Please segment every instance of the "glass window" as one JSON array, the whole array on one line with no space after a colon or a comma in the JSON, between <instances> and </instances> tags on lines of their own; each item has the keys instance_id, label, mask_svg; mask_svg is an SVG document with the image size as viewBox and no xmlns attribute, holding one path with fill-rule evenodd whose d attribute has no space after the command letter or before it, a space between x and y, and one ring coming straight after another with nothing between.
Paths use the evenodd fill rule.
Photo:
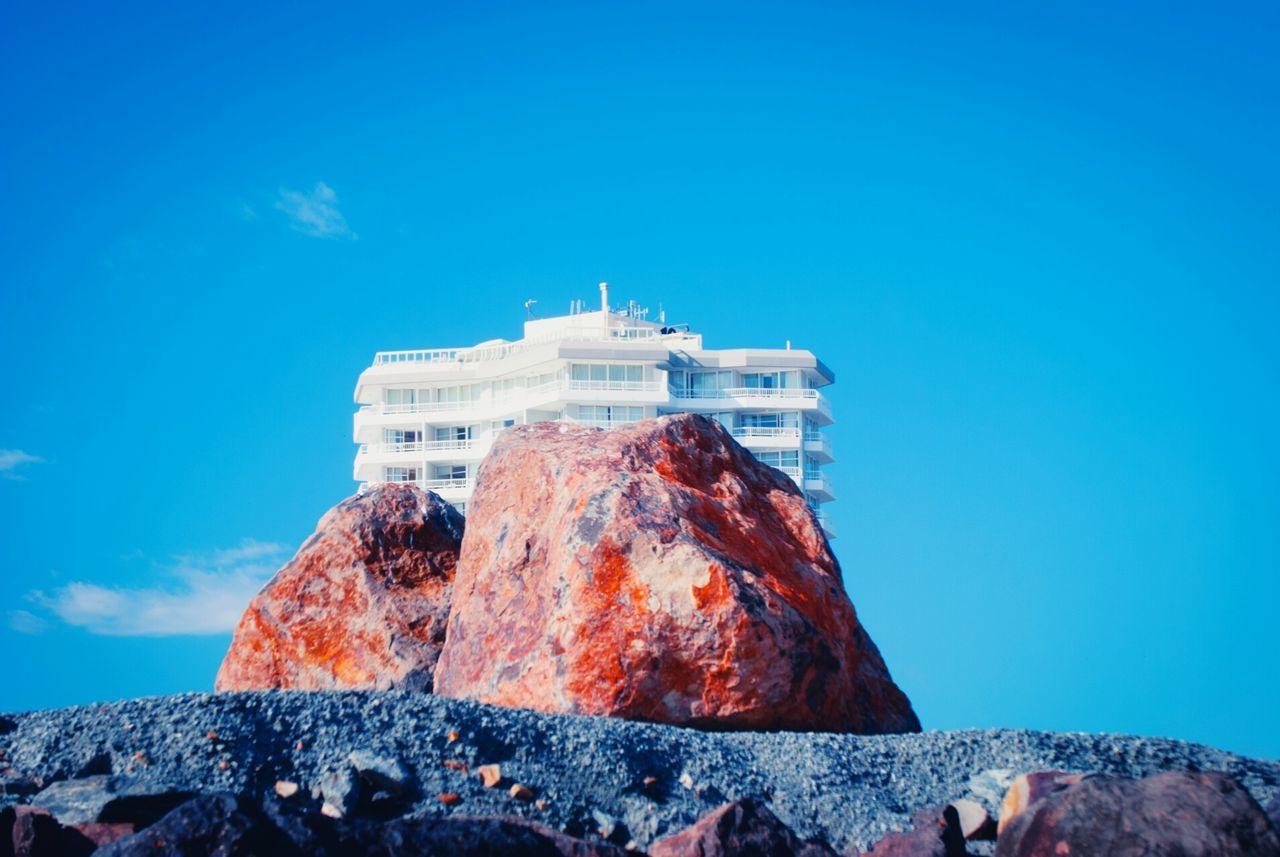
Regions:
<instances>
[{"instance_id":1,"label":"glass window","mask_svg":"<svg viewBox=\"0 0 1280 857\"><path fill-rule=\"evenodd\" d=\"M391 467L384 470L384 481L402 483L417 481L418 477L418 468Z\"/></svg>"},{"instance_id":2,"label":"glass window","mask_svg":"<svg viewBox=\"0 0 1280 857\"><path fill-rule=\"evenodd\" d=\"M384 389L385 403L389 405L402 405L415 403L415 390L409 389Z\"/></svg>"}]
</instances>

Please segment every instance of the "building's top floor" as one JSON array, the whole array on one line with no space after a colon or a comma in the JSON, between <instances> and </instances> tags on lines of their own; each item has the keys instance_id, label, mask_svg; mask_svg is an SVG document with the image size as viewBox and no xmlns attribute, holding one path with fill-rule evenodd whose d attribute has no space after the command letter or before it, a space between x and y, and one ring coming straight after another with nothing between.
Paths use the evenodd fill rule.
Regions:
<instances>
[{"instance_id":1,"label":"building's top floor","mask_svg":"<svg viewBox=\"0 0 1280 857\"><path fill-rule=\"evenodd\" d=\"M577 301L568 315L525 321L522 339L511 341L496 338L470 347L378 352L371 365L361 373L354 396L357 402L377 401L376 388L406 384L455 383L498 378L557 361L576 360L622 361L649 364L666 371L781 369L801 370L809 387L820 387L834 382L834 374L810 351L798 349L704 349L701 335L690 331L688 325L649 321L632 306L620 313L609 309L582 311Z\"/></svg>"}]
</instances>

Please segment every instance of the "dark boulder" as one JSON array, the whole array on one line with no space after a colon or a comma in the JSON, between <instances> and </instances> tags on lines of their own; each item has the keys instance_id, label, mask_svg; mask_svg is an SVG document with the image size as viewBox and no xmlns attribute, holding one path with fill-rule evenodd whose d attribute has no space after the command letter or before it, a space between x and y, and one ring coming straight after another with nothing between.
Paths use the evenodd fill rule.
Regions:
<instances>
[{"instance_id":1,"label":"dark boulder","mask_svg":"<svg viewBox=\"0 0 1280 857\"><path fill-rule=\"evenodd\" d=\"M1137 780L1108 776L1090 776L1062 790L1049 793L1012 819L998 837L996 857L1038 857L1042 855L1108 855L1112 857L1280 857L1280 838L1255 800L1233 779L1221 773L1168 772Z\"/></svg>"},{"instance_id":2,"label":"dark boulder","mask_svg":"<svg viewBox=\"0 0 1280 857\"><path fill-rule=\"evenodd\" d=\"M133 835L115 841L96 851L94 857L163 857L167 855L186 857L217 854L224 857L275 856L287 857L304 853L272 822L254 801L228 794L215 794L196 797L184 803L150 826Z\"/></svg>"},{"instance_id":3,"label":"dark boulder","mask_svg":"<svg viewBox=\"0 0 1280 857\"><path fill-rule=\"evenodd\" d=\"M46 809L63 824L72 825L91 823L128 823L140 828L156 821L168 812L192 797L192 792L172 785L150 783L125 776L92 776L83 778L55 782L31 798L31 804Z\"/></svg>"},{"instance_id":4,"label":"dark boulder","mask_svg":"<svg viewBox=\"0 0 1280 857\"><path fill-rule=\"evenodd\" d=\"M650 849L650 857L685 857L690 854L699 857L729 857L733 855L750 855L762 857L786 857L793 854L802 857L833 857L837 853L824 843L802 840L771 812L762 801L750 798L724 805L708 813L684 830L657 840Z\"/></svg>"}]
</instances>

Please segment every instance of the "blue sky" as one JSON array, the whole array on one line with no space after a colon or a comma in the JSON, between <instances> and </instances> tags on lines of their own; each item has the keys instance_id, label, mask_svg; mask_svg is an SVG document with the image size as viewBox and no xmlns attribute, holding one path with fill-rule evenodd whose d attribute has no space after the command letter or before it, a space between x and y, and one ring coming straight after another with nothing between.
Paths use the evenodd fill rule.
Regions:
<instances>
[{"instance_id":1,"label":"blue sky","mask_svg":"<svg viewBox=\"0 0 1280 857\"><path fill-rule=\"evenodd\" d=\"M0 357L9 385L0 423L0 644L17 679L0 684L0 711L209 688L243 599L350 491L352 386L375 350L460 345L518 333L527 297L547 311L594 296L598 280L694 326L711 346L811 347L837 373L833 520L849 593L927 727L1004 726L1167 735L1279 758L1280 349L1277 13L1273 6L1176 4L964 4L361 5L13 4L0 13Z\"/></svg>"}]
</instances>

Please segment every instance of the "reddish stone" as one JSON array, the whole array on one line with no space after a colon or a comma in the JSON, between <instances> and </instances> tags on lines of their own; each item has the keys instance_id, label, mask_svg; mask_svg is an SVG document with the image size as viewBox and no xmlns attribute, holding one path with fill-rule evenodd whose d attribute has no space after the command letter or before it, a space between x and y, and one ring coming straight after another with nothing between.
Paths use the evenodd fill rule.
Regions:
<instances>
[{"instance_id":1,"label":"reddish stone","mask_svg":"<svg viewBox=\"0 0 1280 857\"><path fill-rule=\"evenodd\" d=\"M1012 820L1034 803L1047 795L1079 782L1084 775L1067 773L1058 771L1044 771L1021 774L1015 779L1003 798L997 830L1001 833Z\"/></svg>"},{"instance_id":2,"label":"reddish stone","mask_svg":"<svg viewBox=\"0 0 1280 857\"><path fill-rule=\"evenodd\" d=\"M74 829L81 835L91 842L96 847L101 847L124 837L132 835L136 832L136 826L130 823L87 823L74 825Z\"/></svg>"},{"instance_id":3,"label":"reddish stone","mask_svg":"<svg viewBox=\"0 0 1280 857\"><path fill-rule=\"evenodd\" d=\"M1060 790L1049 793L1012 819L998 835L996 857L1055 857L1059 855L1108 855L1112 857L1184 857L1194 855L1221 857L1280 857L1280 838L1257 803L1237 781L1222 773L1168 772L1137 780L1108 776L1091 776Z\"/></svg>"},{"instance_id":4,"label":"reddish stone","mask_svg":"<svg viewBox=\"0 0 1280 857\"><path fill-rule=\"evenodd\" d=\"M214 686L221 691L281 688L310 689L358 688L431 690L431 674L442 646L464 523L462 517L439 497L410 485L380 484L339 504L322 517L315 532L251 602L237 629Z\"/></svg>"},{"instance_id":5,"label":"reddish stone","mask_svg":"<svg viewBox=\"0 0 1280 857\"><path fill-rule=\"evenodd\" d=\"M917 731L920 725L905 695L897 688L843 588L840 569L814 516L792 479L752 457L716 421L682 414L606 431L549 422L517 427L502 434L481 466L455 586L447 637L435 674L436 693L510 706L724 728L882 732Z\"/></svg>"},{"instance_id":6,"label":"reddish stone","mask_svg":"<svg viewBox=\"0 0 1280 857\"><path fill-rule=\"evenodd\" d=\"M823 842L802 840L771 812L765 804L755 799L745 799L724 805L704 815L688 828L655 841L649 851L650 857L730 857L734 855L795 855L799 857L836 857L836 852Z\"/></svg>"}]
</instances>

